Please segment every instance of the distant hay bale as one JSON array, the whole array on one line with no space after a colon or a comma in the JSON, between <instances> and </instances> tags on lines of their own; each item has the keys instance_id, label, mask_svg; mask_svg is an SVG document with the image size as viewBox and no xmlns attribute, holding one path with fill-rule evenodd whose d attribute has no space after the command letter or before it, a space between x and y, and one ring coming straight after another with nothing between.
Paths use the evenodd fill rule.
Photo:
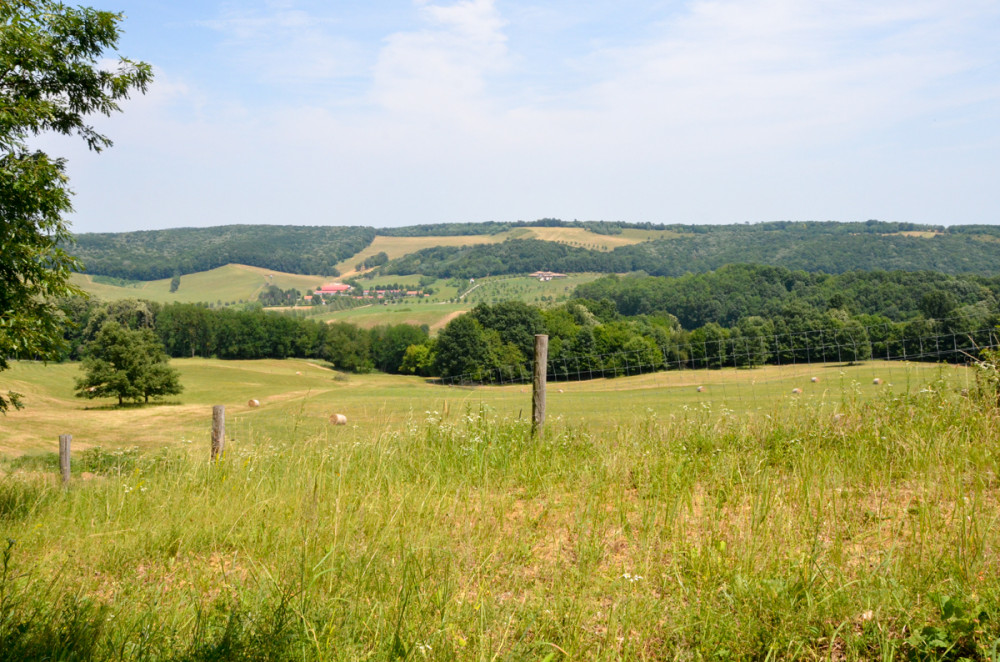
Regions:
<instances>
[{"instance_id":1,"label":"distant hay bale","mask_svg":"<svg viewBox=\"0 0 1000 662\"><path fill-rule=\"evenodd\" d=\"M300 371L296 371L295 375L302 375L302 372Z\"/></svg>"},{"instance_id":2,"label":"distant hay bale","mask_svg":"<svg viewBox=\"0 0 1000 662\"><path fill-rule=\"evenodd\" d=\"M346 425L347 419L345 415L341 414L332 414L329 419L329 422L334 425Z\"/></svg>"},{"instance_id":3,"label":"distant hay bale","mask_svg":"<svg viewBox=\"0 0 1000 662\"><path fill-rule=\"evenodd\" d=\"M800 394L802 393L802 389L800 388L793 388L792 391L793 394Z\"/></svg>"},{"instance_id":4,"label":"distant hay bale","mask_svg":"<svg viewBox=\"0 0 1000 662\"><path fill-rule=\"evenodd\" d=\"M562 393L564 392L563 389L557 389L558 393Z\"/></svg>"},{"instance_id":5,"label":"distant hay bale","mask_svg":"<svg viewBox=\"0 0 1000 662\"><path fill-rule=\"evenodd\" d=\"M882 382L883 381L879 378L874 378L872 383L874 384L872 385L880 385Z\"/></svg>"},{"instance_id":6,"label":"distant hay bale","mask_svg":"<svg viewBox=\"0 0 1000 662\"><path fill-rule=\"evenodd\" d=\"M698 386L696 390L696 391L700 393L705 391L705 387L703 386Z\"/></svg>"},{"instance_id":7,"label":"distant hay bale","mask_svg":"<svg viewBox=\"0 0 1000 662\"><path fill-rule=\"evenodd\" d=\"M257 399L251 399L247 402L248 406L252 408L256 408L260 406L260 401Z\"/></svg>"},{"instance_id":8,"label":"distant hay bale","mask_svg":"<svg viewBox=\"0 0 1000 662\"><path fill-rule=\"evenodd\" d=\"M817 377L812 377L811 380L812 383L816 383L819 382L819 378Z\"/></svg>"}]
</instances>

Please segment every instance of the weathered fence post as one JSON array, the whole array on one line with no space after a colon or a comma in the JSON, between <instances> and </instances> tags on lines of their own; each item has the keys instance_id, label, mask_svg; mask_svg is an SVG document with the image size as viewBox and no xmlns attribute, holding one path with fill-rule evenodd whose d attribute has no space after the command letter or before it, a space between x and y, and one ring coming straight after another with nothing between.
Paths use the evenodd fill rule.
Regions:
<instances>
[{"instance_id":1,"label":"weathered fence post","mask_svg":"<svg viewBox=\"0 0 1000 662\"><path fill-rule=\"evenodd\" d=\"M543 432L545 418L548 336L544 334L535 334L535 346L532 407L533 417L532 428L533 434L540 436Z\"/></svg>"},{"instance_id":2,"label":"weathered fence post","mask_svg":"<svg viewBox=\"0 0 1000 662\"><path fill-rule=\"evenodd\" d=\"M213 407L213 417L211 447L211 459L214 463L221 457L224 451L225 419L225 406L219 405Z\"/></svg>"},{"instance_id":3,"label":"weathered fence post","mask_svg":"<svg viewBox=\"0 0 1000 662\"><path fill-rule=\"evenodd\" d=\"M63 485L68 484L70 480L71 468L71 445L72 435L59 435L59 457L60 469Z\"/></svg>"}]
</instances>

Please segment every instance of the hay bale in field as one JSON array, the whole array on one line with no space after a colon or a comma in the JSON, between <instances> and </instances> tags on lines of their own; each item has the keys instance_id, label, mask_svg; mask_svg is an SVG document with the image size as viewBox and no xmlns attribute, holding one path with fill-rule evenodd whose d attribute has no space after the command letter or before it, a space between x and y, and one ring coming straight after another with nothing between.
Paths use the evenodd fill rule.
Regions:
<instances>
[{"instance_id":1,"label":"hay bale in field","mask_svg":"<svg viewBox=\"0 0 1000 662\"><path fill-rule=\"evenodd\" d=\"M329 419L329 422L334 425L346 425L347 419L345 415L341 414L332 414Z\"/></svg>"},{"instance_id":2,"label":"hay bale in field","mask_svg":"<svg viewBox=\"0 0 1000 662\"><path fill-rule=\"evenodd\" d=\"M300 371L296 371L296 373L294 374L301 376L303 373Z\"/></svg>"},{"instance_id":3,"label":"hay bale in field","mask_svg":"<svg viewBox=\"0 0 1000 662\"><path fill-rule=\"evenodd\" d=\"M705 391L705 387L703 386L698 386L696 390L696 391L700 393Z\"/></svg>"},{"instance_id":4,"label":"hay bale in field","mask_svg":"<svg viewBox=\"0 0 1000 662\"><path fill-rule=\"evenodd\" d=\"M793 388L792 391L793 394L800 394L802 393L802 389L800 388Z\"/></svg>"},{"instance_id":5,"label":"hay bale in field","mask_svg":"<svg viewBox=\"0 0 1000 662\"><path fill-rule=\"evenodd\" d=\"M260 406L260 401L257 399L251 399L247 402L248 406L252 408L256 408Z\"/></svg>"},{"instance_id":6,"label":"hay bale in field","mask_svg":"<svg viewBox=\"0 0 1000 662\"><path fill-rule=\"evenodd\" d=\"M819 378L817 377L812 377L811 380L812 383L816 383L819 382Z\"/></svg>"},{"instance_id":7,"label":"hay bale in field","mask_svg":"<svg viewBox=\"0 0 1000 662\"><path fill-rule=\"evenodd\" d=\"M873 379L873 385L879 385L883 382L882 381L881 379L876 377L876 378Z\"/></svg>"},{"instance_id":8,"label":"hay bale in field","mask_svg":"<svg viewBox=\"0 0 1000 662\"><path fill-rule=\"evenodd\" d=\"M558 393L562 393L564 392L563 389L557 389Z\"/></svg>"}]
</instances>

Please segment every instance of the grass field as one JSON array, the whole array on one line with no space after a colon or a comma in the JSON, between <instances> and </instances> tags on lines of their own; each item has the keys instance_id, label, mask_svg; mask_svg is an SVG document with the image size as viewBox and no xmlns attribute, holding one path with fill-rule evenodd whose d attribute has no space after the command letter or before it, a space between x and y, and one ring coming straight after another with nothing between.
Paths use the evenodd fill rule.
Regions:
<instances>
[{"instance_id":1,"label":"grass field","mask_svg":"<svg viewBox=\"0 0 1000 662\"><path fill-rule=\"evenodd\" d=\"M277 272L250 266L231 264L217 269L182 276L179 288L174 293L169 292L171 279L152 281L137 281L124 285L110 284L100 277L82 274L74 274L71 279L74 284L96 297L105 300L117 300L127 298L139 298L161 303L169 302L226 304L244 301L256 301L259 293L268 285L272 284L284 289L295 288L303 292L335 279L314 275L302 275Z\"/></svg>"},{"instance_id":2,"label":"grass field","mask_svg":"<svg viewBox=\"0 0 1000 662\"><path fill-rule=\"evenodd\" d=\"M338 264L337 268L346 278L356 274L355 266L366 258L373 256L381 252L385 252L390 260L427 248L438 246L469 246L473 245L499 243L507 237L506 233L494 235L425 236L421 237L401 237L377 236L373 242L363 250L350 258Z\"/></svg>"},{"instance_id":3,"label":"grass field","mask_svg":"<svg viewBox=\"0 0 1000 662\"><path fill-rule=\"evenodd\" d=\"M551 386L546 435L533 439L524 416L531 404L519 386L467 390L431 386L419 380L371 375L338 380L332 372L301 362L176 361L189 390L174 404L126 410L86 410L68 398L64 382L76 367L17 364L10 373L32 408L4 419L4 447L55 446L55 432L74 432L75 474L67 490L54 483L55 457L27 455L0 461L0 518L5 540L0 578L0 660L331 660L994 659L1000 640L1000 483L997 478L1000 432L995 401L959 395L971 379L964 369L920 365L806 366L740 371L672 373ZM218 466L207 463L210 404L228 404L227 453ZM83 451L93 434L111 447L139 444L140 451ZM348 426L326 425L331 410L347 414ZM251 396L263 400L260 410L241 406Z\"/></svg>"},{"instance_id":4,"label":"grass field","mask_svg":"<svg viewBox=\"0 0 1000 662\"><path fill-rule=\"evenodd\" d=\"M202 359L175 359L170 363L180 371L185 392L161 406L112 408L113 399L101 402L73 397L73 380L79 373L79 363L44 365L20 361L4 375L4 388L25 394L28 408L8 413L0 430L0 452L19 453L49 449L60 434L71 433L78 447L135 445L152 448L205 438L212 405L225 404L233 417L275 437L298 428L307 436L325 431L330 413L342 413L362 429L398 425L429 410L448 411L456 416L468 408L485 408L504 416L526 419L531 411L530 386L516 385L467 388L437 386L417 377L343 374L306 360L225 361ZM549 389L549 412L553 417L598 428L655 415L663 418L712 407L746 413L778 407L836 410L845 399L870 398L886 392L898 394L917 391L939 378L951 391L970 387L967 369L926 364L877 361L855 366L819 365L773 366L751 370L678 371L574 382L554 382ZM259 409L248 408L247 403L252 397L263 403ZM792 394L792 388L801 388L803 394ZM877 376L884 384L872 384Z\"/></svg>"},{"instance_id":5,"label":"grass field","mask_svg":"<svg viewBox=\"0 0 1000 662\"><path fill-rule=\"evenodd\" d=\"M664 230L644 230L628 229L617 235L603 235L590 232L583 228L563 227L530 227L514 229L504 235L522 239L537 239L556 242L586 248L593 250L610 251L617 247L634 244L653 239L678 237L678 233Z\"/></svg>"}]
</instances>

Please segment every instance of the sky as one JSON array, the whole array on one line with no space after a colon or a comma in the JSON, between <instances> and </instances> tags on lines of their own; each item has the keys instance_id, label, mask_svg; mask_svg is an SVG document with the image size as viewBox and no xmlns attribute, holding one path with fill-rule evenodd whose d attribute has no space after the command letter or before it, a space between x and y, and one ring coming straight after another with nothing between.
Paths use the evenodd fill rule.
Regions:
<instances>
[{"instance_id":1,"label":"sky","mask_svg":"<svg viewBox=\"0 0 1000 662\"><path fill-rule=\"evenodd\" d=\"M939 224L1000 223L1000 0L550 0L380 0L325 2L314 0L93 0L94 7L125 13L119 54L152 64L156 78L147 94L127 101L121 114L93 120L116 144L100 154L88 153L79 140L45 137L42 147L67 159L76 212L70 218L74 232L104 232L249 223L391 227L426 223L531 220L542 218L668 223L739 223L783 220L892 221Z\"/></svg>"}]
</instances>

